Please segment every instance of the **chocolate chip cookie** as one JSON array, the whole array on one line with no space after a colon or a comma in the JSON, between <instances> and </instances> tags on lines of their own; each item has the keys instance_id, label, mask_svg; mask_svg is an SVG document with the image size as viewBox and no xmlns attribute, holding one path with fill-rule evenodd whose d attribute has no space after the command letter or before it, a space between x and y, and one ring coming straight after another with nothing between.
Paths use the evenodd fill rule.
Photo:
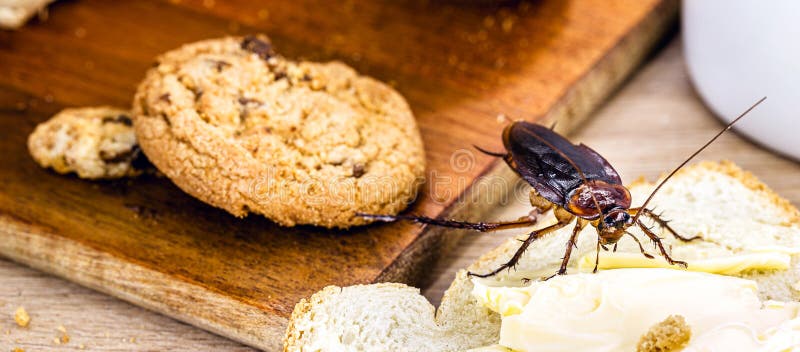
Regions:
<instances>
[{"instance_id":1,"label":"chocolate chip cookie","mask_svg":"<svg viewBox=\"0 0 800 352\"><path fill-rule=\"evenodd\" d=\"M142 171L141 164L147 164L138 147L129 111L118 108L103 106L65 109L46 121L38 125L28 138L28 148L34 160L43 167L48 167L62 174L74 172L81 178L92 179L105 179L126 177L139 175Z\"/></svg>"},{"instance_id":2,"label":"chocolate chip cookie","mask_svg":"<svg viewBox=\"0 0 800 352\"><path fill-rule=\"evenodd\" d=\"M356 213L396 214L415 198L424 173L424 151L414 117L403 97L385 84L361 75L341 62L318 63L288 60L276 54L269 40L263 36L218 38L189 44L161 55L138 88L134 101L134 125L141 147L153 164L183 190L201 200L241 217L249 213L261 214L282 225L308 224L327 227L345 228L367 222Z\"/></svg>"}]
</instances>

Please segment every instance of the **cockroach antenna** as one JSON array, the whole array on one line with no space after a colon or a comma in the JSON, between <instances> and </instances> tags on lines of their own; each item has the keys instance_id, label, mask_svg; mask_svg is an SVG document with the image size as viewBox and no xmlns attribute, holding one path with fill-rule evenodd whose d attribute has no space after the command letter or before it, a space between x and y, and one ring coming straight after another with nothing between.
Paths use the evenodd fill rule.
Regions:
<instances>
[{"instance_id":1,"label":"cockroach antenna","mask_svg":"<svg viewBox=\"0 0 800 352\"><path fill-rule=\"evenodd\" d=\"M692 154L670 173L668 175L665 179L661 181L640 207L640 209L645 209L648 204L665 183L690 161L699 154L716 140L724 133L732 128L734 124L735 124L744 117L751 111L768 98L764 96L728 124L712 138ZM633 222L635 223L643 212L639 211L633 218Z\"/></svg>"},{"instance_id":2,"label":"cockroach antenna","mask_svg":"<svg viewBox=\"0 0 800 352\"><path fill-rule=\"evenodd\" d=\"M479 146L475 145L473 145L473 147L482 153L488 155L496 157L503 157L507 155L507 153L495 152L487 150Z\"/></svg>"}]
</instances>

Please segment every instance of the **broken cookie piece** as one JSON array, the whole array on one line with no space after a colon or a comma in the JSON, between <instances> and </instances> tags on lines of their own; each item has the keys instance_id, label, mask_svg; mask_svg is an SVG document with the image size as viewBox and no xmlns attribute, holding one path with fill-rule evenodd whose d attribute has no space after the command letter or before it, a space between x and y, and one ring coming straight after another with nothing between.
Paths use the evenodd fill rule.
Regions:
<instances>
[{"instance_id":1,"label":"broken cookie piece","mask_svg":"<svg viewBox=\"0 0 800 352\"><path fill-rule=\"evenodd\" d=\"M136 176L142 173L148 163L139 149L132 125L129 111L123 109L103 106L65 109L46 121L38 125L28 139L28 148L34 160L43 167L52 169L59 173L65 174L73 172L84 179L109 179Z\"/></svg>"}]
</instances>

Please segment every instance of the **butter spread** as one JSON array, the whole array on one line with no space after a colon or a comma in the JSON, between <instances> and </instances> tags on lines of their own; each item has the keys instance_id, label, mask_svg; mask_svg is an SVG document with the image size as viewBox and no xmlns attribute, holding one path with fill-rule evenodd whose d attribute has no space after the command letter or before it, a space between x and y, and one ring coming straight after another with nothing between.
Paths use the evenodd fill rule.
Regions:
<instances>
[{"instance_id":1,"label":"butter spread","mask_svg":"<svg viewBox=\"0 0 800 352\"><path fill-rule=\"evenodd\" d=\"M536 281L525 287L491 287L476 278L473 294L484 306L503 315L499 345L518 351L634 351L639 338L652 326L670 315L683 315L692 331L692 338L684 351L698 352L737 351L800 351L800 330L799 303L761 302L757 295L757 286L754 281L733 277L697 272L658 268L631 268L602 271L596 274L581 274L558 276L546 281Z\"/></svg>"},{"instance_id":2,"label":"butter spread","mask_svg":"<svg viewBox=\"0 0 800 352\"><path fill-rule=\"evenodd\" d=\"M784 270L790 267L791 261L790 249L781 247L767 248L749 253L713 258L701 258L689 260L686 270L726 275L733 275L750 270ZM615 253L602 253L598 265L598 269L639 268L668 268L677 269L681 267L668 264L660 255L653 259L649 259L638 253L619 252ZM595 262L595 254L582 256L578 263L579 270L584 272L593 270Z\"/></svg>"}]
</instances>

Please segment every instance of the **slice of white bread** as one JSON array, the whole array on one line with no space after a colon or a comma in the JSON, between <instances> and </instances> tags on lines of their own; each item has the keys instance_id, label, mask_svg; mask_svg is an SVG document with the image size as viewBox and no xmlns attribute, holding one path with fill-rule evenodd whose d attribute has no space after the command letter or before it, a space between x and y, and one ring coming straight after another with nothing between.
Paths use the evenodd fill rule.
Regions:
<instances>
[{"instance_id":1,"label":"slice of white bread","mask_svg":"<svg viewBox=\"0 0 800 352\"><path fill-rule=\"evenodd\" d=\"M286 351L460 351L496 344L499 339L500 316L479 305L471 294L473 283L462 270L445 293L438 311L414 288L398 284L359 285L344 288L328 287L298 304L293 313L284 341ZM753 176L729 162L702 162L684 169L666 184L652 202L652 206L673 222L669 224L685 236L701 235L705 240L688 243L677 242L665 233L661 235L675 258L689 261L698 254L722 257L768 247L800 248L800 213L787 201L781 198ZM521 278L533 278L554 273L560 263L571 228L567 228L534 242L525 254L516 271L504 272L491 279L508 286L521 285ZM789 270L752 271L741 276L758 281L761 299L800 300L797 283L800 279L800 255L793 254ZM468 269L480 273L490 271L509 259L520 245L516 239L512 239L482 257ZM575 272L578 259L585 255L593 255L596 242L595 230L589 226L582 232L570 266L571 272ZM630 186L635 205L641 204L655 185L639 179ZM629 238L622 238L617 251L639 253L638 246ZM651 253L656 253L651 246L646 246Z\"/></svg>"}]
</instances>

